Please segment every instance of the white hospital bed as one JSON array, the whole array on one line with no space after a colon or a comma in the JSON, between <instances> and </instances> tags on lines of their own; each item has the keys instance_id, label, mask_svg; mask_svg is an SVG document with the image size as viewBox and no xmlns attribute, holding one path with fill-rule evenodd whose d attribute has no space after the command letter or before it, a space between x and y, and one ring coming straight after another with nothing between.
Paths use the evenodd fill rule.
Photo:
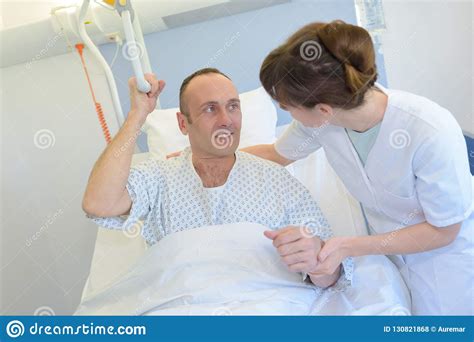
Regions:
<instances>
[{"instance_id":1,"label":"white hospital bed","mask_svg":"<svg viewBox=\"0 0 474 342\"><path fill-rule=\"evenodd\" d=\"M315 303L313 314L322 315L410 315L410 296L407 288L394 264L386 256L368 256L355 259L353 287L343 292L328 291ZM347 191L328 163L321 149L304 160L297 161L289 167L289 171L307 187L322 209L332 228L335 235L361 235L368 234L359 204ZM136 231L126 233L99 228L90 274L83 291L82 299L89 302L98 294L102 293L129 271L132 266L145 254L147 246L140 235L139 224ZM172 138L164 138L168 144L172 141L171 145L159 147L163 155L157 155L150 137L153 133L148 126L148 142L152 152L133 155L133 165L150 157L162 157L166 153L178 150L182 147L179 142L174 142ZM275 130L276 114L270 109L271 117L262 116L262 106L253 104L258 111L262 120L269 121ZM248 139L252 134L251 128L242 134L244 146L268 141L263 141ZM166 123L166 113L159 113L160 129L167 131L171 130ZM243 117L243 125L260 127L257 132L264 131L260 123L253 123ZM261 90L257 89L246 98L258 98L262 96ZM174 110L169 110L169 125L175 125ZM245 108L243 100L241 109L250 109L250 104ZM276 136L285 128L278 127ZM247 95L241 93L241 100ZM180 314L171 310L170 314Z\"/></svg>"}]
</instances>

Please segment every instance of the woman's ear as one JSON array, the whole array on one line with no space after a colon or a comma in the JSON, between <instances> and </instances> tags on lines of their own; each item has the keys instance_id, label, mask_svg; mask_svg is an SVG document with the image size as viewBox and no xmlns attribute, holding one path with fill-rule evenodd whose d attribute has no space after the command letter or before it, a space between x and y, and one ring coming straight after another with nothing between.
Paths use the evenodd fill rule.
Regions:
<instances>
[{"instance_id":1,"label":"woman's ear","mask_svg":"<svg viewBox=\"0 0 474 342\"><path fill-rule=\"evenodd\" d=\"M189 123L186 115L180 112L177 112L176 115L178 123L179 128L183 135L187 135L188 134L188 130L187 127Z\"/></svg>"},{"instance_id":2,"label":"woman's ear","mask_svg":"<svg viewBox=\"0 0 474 342\"><path fill-rule=\"evenodd\" d=\"M315 105L315 110L320 114L322 119L323 119L323 122L330 122L331 117L334 115L334 111L332 106L322 103Z\"/></svg>"},{"instance_id":3,"label":"woman's ear","mask_svg":"<svg viewBox=\"0 0 474 342\"><path fill-rule=\"evenodd\" d=\"M329 117L333 115L333 108L329 105L321 103L319 105L318 103L315 107L323 116L327 116Z\"/></svg>"}]
</instances>

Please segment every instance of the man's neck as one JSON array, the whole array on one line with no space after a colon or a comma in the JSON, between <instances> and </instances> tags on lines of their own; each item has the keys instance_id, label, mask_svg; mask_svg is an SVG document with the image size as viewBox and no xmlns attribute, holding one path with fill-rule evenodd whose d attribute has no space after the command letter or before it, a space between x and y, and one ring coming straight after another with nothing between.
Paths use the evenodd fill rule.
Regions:
<instances>
[{"instance_id":1,"label":"man's neck","mask_svg":"<svg viewBox=\"0 0 474 342\"><path fill-rule=\"evenodd\" d=\"M198 154L192 153L192 162L195 169L197 173L201 179L204 187L217 187L225 184L232 168L234 166L236 158L235 154L230 155L222 157L216 157L202 156Z\"/></svg>"}]
</instances>

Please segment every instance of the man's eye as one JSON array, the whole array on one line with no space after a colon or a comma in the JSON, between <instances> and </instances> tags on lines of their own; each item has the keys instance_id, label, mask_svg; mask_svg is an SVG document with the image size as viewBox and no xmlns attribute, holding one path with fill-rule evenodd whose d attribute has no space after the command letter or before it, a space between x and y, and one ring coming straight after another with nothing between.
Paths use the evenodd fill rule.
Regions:
<instances>
[{"instance_id":1,"label":"man's eye","mask_svg":"<svg viewBox=\"0 0 474 342\"><path fill-rule=\"evenodd\" d=\"M231 111L237 110L241 107L237 104L231 104L229 107Z\"/></svg>"},{"instance_id":2,"label":"man's eye","mask_svg":"<svg viewBox=\"0 0 474 342\"><path fill-rule=\"evenodd\" d=\"M213 105L209 105L211 106L208 106L204 109L206 110L204 111L209 113L214 111L215 107Z\"/></svg>"}]
</instances>

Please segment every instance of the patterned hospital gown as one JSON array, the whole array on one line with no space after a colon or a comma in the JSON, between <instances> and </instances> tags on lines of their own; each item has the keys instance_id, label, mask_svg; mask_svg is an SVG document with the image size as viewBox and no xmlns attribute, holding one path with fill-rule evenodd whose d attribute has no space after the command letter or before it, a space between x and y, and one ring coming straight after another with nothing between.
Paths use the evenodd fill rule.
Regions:
<instances>
[{"instance_id":1,"label":"patterned hospital gown","mask_svg":"<svg viewBox=\"0 0 474 342\"><path fill-rule=\"evenodd\" d=\"M308 227L308 233L316 235L325 240L331 236L332 232L326 219L306 188L283 167L274 163L241 151L235 152L236 160L225 184L216 188L205 188L192 163L191 151L188 146L179 157L163 160L150 159L132 168L126 186L132 200L130 215L104 218L87 216L104 228L128 230L136 229L137 222L142 221L142 235L149 245L153 245L165 236L172 233L203 226L242 222L259 223L274 230L290 225ZM352 277L352 259L347 259L343 262L345 277L349 282Z\"/></svg>"}]
</instances>

